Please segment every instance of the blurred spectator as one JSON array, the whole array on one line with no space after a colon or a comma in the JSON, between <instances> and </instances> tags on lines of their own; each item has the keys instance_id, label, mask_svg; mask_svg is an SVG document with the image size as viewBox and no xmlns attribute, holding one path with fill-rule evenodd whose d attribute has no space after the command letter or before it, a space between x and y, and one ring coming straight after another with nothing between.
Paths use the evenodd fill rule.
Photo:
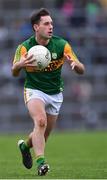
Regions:
<instances>
[{"instance_id":1,"label":"blurred spectator","mask_svg":"<svg viewBox=\"0 0 107 180\"><path fill-rule=\"evenodd\" d=\"M74 10L72 14L69 18L69 22L72 27L77 28L85 27L86 25L86 19L87 21L86 16L85 6L83 3L83 7L81 7L75 8L75 12Z\"/></svg>"},{"instance_id":2,"label":"blurred spectator","mask_svg":"<svg viewBox=\"0 0 107 180\"><path fill-rule=\"evenodd\" d=\"M8 32L9 34L7 27L6 27L3 19L0 19L0 48L4 47L6 42L7 42L8 38Z\"/></svg>"},{"instance_id":3,"label":"blurred spectator","mask_svg":"<svg viewBox=\"0 0 107 180\"><path fill-rule=\"evenodd\" d=\"M107 0L99 0L100 4L102 5L103 9L107 9Z\"/></svg>"},{"instance_id":4,"label":"blurred spectator","mask_svg":"<svg viewBox=\"0 0 107 180\"><path fill-rule=\"evenodd\" d=\"M18 19L14 21L11 25L12 29L14 29L14 33L13 31L14 35L14 36L16 44L22 42L20 41L26 40L30 35L31 37L32 31L32 29L30 23L29 24L28 19L21 18L23 19L20 20Z\"/></svg>"},{"instance_id":5,"label":"blurred spectator","mask_svg":"<svg viewBox=\"0 0 107 180\"><path fill-rule=\"evenodd\" d=\"M100 13L101 8L100 10L101 7L99 2L95 0L89 0L86 6L87 18L88 23L87 21L88 25L88 27L89 25L92 31L92 27L94 27L96 25L97 19Z\"/></svg>"},{"instance_id":6,"label":"blurred spectator","mask_svg":"<svg viewBox=\"0 0 107 180\"><path fill-rule=\"evenodd\" d=\"M81 103L88 103L86 102L90 101L92 93L92 87L90 83L87 81L85 80L81 82L76 82L72 83L71 89L72 93L72 96L73 98Z\"/></svg>"},{"instance_id":7,"label":"blurred spectator","mask_svg":"<svg viewBox=\"0 0 107 180\"><path fill-rule=\"evenodd\" d=\"M32 35L32 29L31 25L28 20L29 19L24 19L26 20L22 20L24 21L20 24L18 32L20 40L22 41L27 39L28 37Z\"/></svg>"},{"instance_id":8,"label":"blurred spectator","mask_svg":"<svg viewBox=\"0 0 107 180\"><path fill-rule=\"evenodd\" d=\"M64 3L65 0L55 0L54 4L55 2L55 8L59 8L60 9L61 8L63 3Z\"/></svg>"},{"instance_id":9,"label":"blurred spectator","mask_svg":"<svg viewBox=\"0 0 107 180\"><path fill-rule=\"evenodd\" d=\"M92 107L88 104L84 106L81 108L81 115L84 120L85 120L85 124L87 129L92 130L96 129L98 126L99 116L97 112L92 108L94 107Z\"/></svg>"},{"instance_id":10,"label":"blurred spectator","mask_svg":"<svg viewBox=\"0 0 107 180\"><path fill-rule=\"evenodd\" d=\"M62 5L61 9L62 13L63 13L67 16L66 17L72 16L72 15L74 11L74 5L73 0L65 0L63 4Z\"/></svg>"},{"instance_id":11,"label":"blurred spectator","mask_svg":"<svg viewBox=\"0 0 107 180\"><path fill-rule=\"evenodd\" d=\"M12 78L11 69L11 65L9 61L4 60L2 66L2 70L1 70L3 78L11 79ZM8 73L7 74L7 72L8 72Z\"/></svg>"},{"instance_id":12,"label":"blurred spectator","mask_svg":"<svg viewBox=\"0 0 107 180\"><path fill-rule=\"evenodd\" d=\"M98 117L99 119L98 115L90 103L92 100L92 85L89 81L85 80L80 82L75 82L73 83L71 88L72 92L72 96L76 102L77 101L79 103L80 107L77 112L77 115L80 116L79 118L84 120L87 130L88 129L92 130L96 128L98 124Z\"/></svg>"},{"instance_id":13,"label":"blurred spectator","mask_svg":"<svg viewBox=\"0 0 107 180\"><path fill-rule=\"evenodd\" d=\"M7 39L8 35L8 31L7 27L6 27L3 19L0 19L0 41L3 41Z\"/></svg>"}]
</instances>

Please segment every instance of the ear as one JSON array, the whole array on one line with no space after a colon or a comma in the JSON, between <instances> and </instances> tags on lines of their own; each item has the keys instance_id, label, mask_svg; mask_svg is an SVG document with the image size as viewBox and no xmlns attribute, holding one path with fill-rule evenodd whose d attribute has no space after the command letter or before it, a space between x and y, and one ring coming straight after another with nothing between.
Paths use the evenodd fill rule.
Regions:
<instances>
[{"instance_id":1,"label":"ear","mask_svg":"<svg viewBox=\"0 0 107 180\"><path fill-rule=\"evenodd\" d=\"M38 31L38 26L39 25L35 24L33 26L34 31Z\"/></svg>"}]
</instances>

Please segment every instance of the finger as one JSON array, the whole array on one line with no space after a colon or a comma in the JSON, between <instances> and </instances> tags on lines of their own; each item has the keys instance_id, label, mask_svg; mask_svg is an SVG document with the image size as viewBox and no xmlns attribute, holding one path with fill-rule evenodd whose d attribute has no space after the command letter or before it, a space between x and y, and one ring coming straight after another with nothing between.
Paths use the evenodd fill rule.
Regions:
<instances>
[{"instance_id":1,"label":"finger","mask_svg":"<svg viewBox=\"0 0 107 180\"><path fill-rule=\"evenodd\" d=\"M26 59L30 59L34 56L32 55L28 56L28 52L27 51L24 55L24 58Z\"/></svg>"},{"instance_id":2,"label":"finger","mask_svg":"<svg viewBox=\"0 0 107 180\"><path fill-rule=\"evenodd\" d=\"M65 53L64 52L64 56L67 61L68 59L68 62L72 63L73 62L70 55L68 55Z\"/></svg>"},{"instance_id":3,"label":"finger","mask_svg":"<svg viewBox=\"0 0 107 180\"><path fill-rule=\"evenodd\" d=\"M27 63L26 66L27 67L28 66L33 67L36 66L30 63Z\"/></svg>"},{"instance_id":4,"label":"finger","mask_svg":"<svg viewBox=\"0 0 107 180\"><path fill-rule=\"evenodd\" d=\"M74 63L76 62L72 62L71 65L72 70L74 70L76 64Z\"/></svg>"},{"instance_id":5,"label":"finger","mask_svg":"<svg viewBox=\"0 0 107 180\"><path fill-rule=\"evenodd\" d=\"M70 58L70 56L65 53L64 52L64 56L68 61Z\"/></svg>"},{"instance_id":6,"label":"finger","mask_svg":"<svg viewBox=\"0 0 107 180\"><path fill-rule=\"evenodd\" d=\"M27 60L29 60L33 58L35 56L31 55L27 57Z\"/></svg>"},{"instance_id":7,"label":"finger","mask_svg":"<svg viewBox=\"0 0 107 180\"><path fill-rule=\"evenodd\" d=\"M67 58L67 54L65 53L64 52L64 57Z\"/></svg>"},{"instance_id":8,"label":"finger","mask_svg":"<svg viewBox=\"0 0 107 180\"><path fill-rule=\"evenodd\" d=\"M25 62L26 66L28 64L33 64L31 63L36 62L36 59L32 58L33 59L26 59Z\"/></svg>"},{"instance_id":9,"label":"finger","mask_svg":"<svg viewBox=\"0 0 107 180\"><path fill-rule=\"evenodd\" d=\"M36 66L33 64L27 64L26 67L33 67L37 70L38 70L38 66Z\"/></svg>"},{"instance_id":10,"label":"finger","mask_svg":"<svg viewBox=\"0 0 107 180\"><path fill-rule=\"evenodd\" d=\"M29 60L28 63L31 63L36 62L36 59L33 58Z\"/></svg>"},{"instance_id":11,"label":"finger","mask_svg":"<svg viewBox=\"0 0 107 180\"><path fill-rule=\"evenodd\" d=\"M24 55L25 58L27 58L28 53L26 52Z\"/></svg>"},{"instance_id":12,"label":"finger","mask_svg":"<svg viewBox=\"0 0 107 180\"><path fill-rule=\"evenodd\" d=\"M70 68L72 68L73 71L75 67L74 65Z\"/></svg>"}]
</instances>

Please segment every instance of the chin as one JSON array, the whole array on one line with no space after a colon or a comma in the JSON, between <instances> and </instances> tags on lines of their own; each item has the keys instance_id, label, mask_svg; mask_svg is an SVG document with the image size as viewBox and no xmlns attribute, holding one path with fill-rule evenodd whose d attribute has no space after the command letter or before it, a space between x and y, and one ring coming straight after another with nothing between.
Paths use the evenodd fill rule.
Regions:
<instances>
[{"instance_id":1,"label":"chin","mask_svg":"<svg viewBox=\"0 0 107 180\"><path fill-rule=\"evenodd\" d=\"M46 41L47 40L52 38L52 35L48 35L43 37Z\"/></svg>"},{"instance_id":2,"label":"chin","mask_svg":"<svg viewBox=\"0 0 107 180\"><path fill-rule=\"evenodd\" d=\"M47 37L50 38L48 39L52 38L52 35L51 35Z\"/></svg>"}]
</instances>

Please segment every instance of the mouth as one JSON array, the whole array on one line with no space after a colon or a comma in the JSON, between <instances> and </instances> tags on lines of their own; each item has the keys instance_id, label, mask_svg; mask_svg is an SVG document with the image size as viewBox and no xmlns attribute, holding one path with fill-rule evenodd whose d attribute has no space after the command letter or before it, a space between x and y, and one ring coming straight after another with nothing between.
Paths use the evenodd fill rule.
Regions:
<instances>
[{"instance_id":1,"label":"mouth","mask_svg":"<svg viewBox=\"0 0 107 180\"><path fill-rule=\"evenodd\" d=\"M48 36L52 36L53 32L51 31L47 33L50 35Z\"/></svg>"}]
</instances>

